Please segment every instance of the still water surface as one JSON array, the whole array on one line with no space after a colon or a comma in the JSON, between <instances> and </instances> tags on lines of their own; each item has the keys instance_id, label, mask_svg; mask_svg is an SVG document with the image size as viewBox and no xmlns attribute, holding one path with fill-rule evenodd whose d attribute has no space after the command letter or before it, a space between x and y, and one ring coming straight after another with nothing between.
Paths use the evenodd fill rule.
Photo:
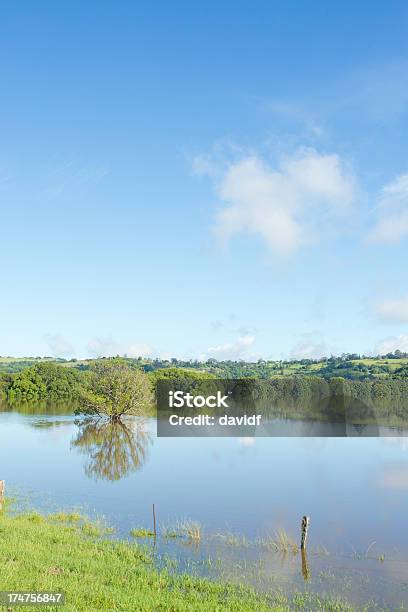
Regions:
<instances>
[{"instance_id":1,"label":"still water surface","mask_svg":"<svg viewBox=\"0 0 408 612\"><path fill-rule=\"evenodd\" d=\"M203 536L200 543L158 538L155 549L159 559L165 552L179 561L179 569L250 582L263 589L281 587L285 590L314 590L324 594L335 593L356 604L370 600L394 610L408 604L408 439L403 437L333 438L314 437L236 438L157 438L155 419L129 420L124 429L114 431L93 426L79 427L72 414L26 414L4 408L0 413L0 477L6 480L8 491L42 510L51 511L64 508L77 508L93 516L102 516L125 538L134 527L152 527L151 507L155 504L159 529L189 519L201 523ZM272 536L282 528L298 542L302 514L311 516L306 573L299 555L277 553L254 543ZM246 537L245 546L227 544L213 535L229 533Z\"/></svg>"}]
</instances>

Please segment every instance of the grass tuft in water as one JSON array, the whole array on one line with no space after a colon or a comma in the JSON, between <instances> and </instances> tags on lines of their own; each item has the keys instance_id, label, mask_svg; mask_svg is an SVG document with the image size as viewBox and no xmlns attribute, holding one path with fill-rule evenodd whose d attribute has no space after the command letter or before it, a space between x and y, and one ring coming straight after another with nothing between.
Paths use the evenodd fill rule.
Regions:
<instances>
[{"instance_id":1,"label":"grass tuft in water","mask_svg":"<svg viewBox=\"0 0 408 612\"><path fill-rule=\"evenodd\" d=\"M363 560L372 559L377 560L381 562L385 562L385 555L383 554L370 554L371 549L372 550L376 543L374 540L367 548L365 552L364 553L356 551L352 545L351 547L353 551L352 558L356 560Z\"/></svg>"},{"instance_id":2,"label":"grass tuft in water","mask_svg":"<svg viewBox=\"0 0 408 612\"><path fill-rule=\"evenodd\" d=\"M228 532L224 534L220 533L214 534L212 538L220 541L224 544L228 546L239 547L250 547L250 541L246 537L241 535Z\"/></svg>"},{"instance_id":3,"label":"grass tuft in water","mask_svg":"<svg viewBox=\"0 0 408 612\"><path fill-rule=\"evenodd\" d=\"M199 542L202 538L202 531L200 523L187 519L183 521L181 521L172 527L164 527L162 532L164 537L169 538L185 538L189 540Z\"/></svg>"},{"instance_id":4,"label":"grass tuft in water","mask_svg":"<svg viewBox=\"0 0 408 612\"><path fill-rule=\"evenodd\" d=\"M357 609L346 601L304 592L289 596L285 595L281 589L271 588L267 594L259 594L252 588L223 581L213 581L185 573L178 575L171 572L172 565L162 570L155 567L152 553L136 543L103 538L107 530L97 522L65 521L31 512L17 514L1 511L0 516L1 550L0 561L0 590L24 591L28 587L33 591L65 591L67 612L77 612L123 610L146 612L154 610L185 612L205 612L212 610L234 612L288 612L292 610L318 610L336 612L345 612ZM182 531L194 537L201 533L196 524L183 522ZM206 559L207 566L212 567L213 561Z\"/></svg>"},{"instance_id":5,"label":"grass tuft in water","mask_svg":"<svg viewBox=\"0 0 408 612\"><path fill-rule=\"evenodd\" d=\"M295 541L290 537L284 529L280 529L275 532L274 535L266 538L258 539L255 543L260 547L265 548L276 552L297 554L299 551L299 547Z\"/></svg>"},{"instance_id":6,"label":"grass tuft in water","mask_svg":"<svg viewBox=\"0 0 408 612\"><path fill-rule=\"evenodd\" d=\"M97 538L111 534L115 533L115 529L111 527L107 527L101 520L97 520L93 521L88 520L80 525L80 529L84 535L93 538Z\"/></svg>"},{"instance_id":7,"label":"grass tuft in water","mask_svg":"<svg viewBox=\"0 0 408 612\"><path fill-rule=\"evenodd\" d=\"M130 534L132 537L139 538L154 537L155 535L153 531L143 528L135 528L130 531Z\"/></svg>"}]
</instances>

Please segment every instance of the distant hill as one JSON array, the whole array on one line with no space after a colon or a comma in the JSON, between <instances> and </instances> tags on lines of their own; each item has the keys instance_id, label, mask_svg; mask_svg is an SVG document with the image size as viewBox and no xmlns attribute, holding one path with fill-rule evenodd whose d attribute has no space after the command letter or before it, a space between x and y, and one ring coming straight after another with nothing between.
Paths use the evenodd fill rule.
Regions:
<instances>
[{"instance_id":1,"label":"distant hill","mask_svg":"<svg viewBox=\"0 0 408 612\"><path fill-rule=\"evenodd\" d=\"M341 377L346 379L363 381L386 378L391 376L408 377L408 354L397 351L387 355L370 357L348 354L337 357L333 356L316 360L311 359L291 360L260 360L256 362L236 361L219 361L212 359L205 361L192 360L136 358L124 358L132 365L137 366L148 372L166 368L180 368L209 373L221 378L234 378L253 377L267 379L278 376L319 376L325 378ZM88 368L89 364L99 360L88 359L84 360L56 358L52 357L0 357L0 374L12 374L20 371L39 362L52 362L66 367L84 370Z\"/></svg>"}]
</instances>

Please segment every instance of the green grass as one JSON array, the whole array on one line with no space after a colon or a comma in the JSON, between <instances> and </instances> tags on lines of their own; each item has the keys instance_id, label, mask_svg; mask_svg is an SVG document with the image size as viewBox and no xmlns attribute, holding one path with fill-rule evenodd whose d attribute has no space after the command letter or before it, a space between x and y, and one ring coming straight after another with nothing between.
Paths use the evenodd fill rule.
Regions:
<instances>
[{"instance_id":1,"label":"green grass","mask_svg":"<svg viewBox=\"0 0 408 612\"><path fill-rule=\"evenodd\" d=\"M189 540L200 541L202 538L202 532L201 525L197 522L189 519L187 520L181 521L174 526L169 527L165 527L162 529L162 533L165 538L185 538Z\"/></svg>"},{"instance_id":2,"label":"green grass","mask_svg":"<svg viewBox=\"0 0 408 612\"><path fill-rule=\"evenodd\" d=\"M0 363L15 363L26 362L32 364L43 362L54 362L59 363L59 359L52 357L6 357L2 356L0 359Z\"/></svg>"},{"instance_id":3,"label":"green grass","mask_svg":"<svg viewBox=\"0 0 408 612\"><path fill-rule=\"evenodd\" d=\"M212 538L219 541L228 546L239 547L249 547L250 543L248 539L244 536L237 534L229 532L225 533L217 533L212 536Z\"/></svg>"},{"instance_id":4,"label":"green grass","mask_svg":"<svg viewBox=\"0 0 408 612\"><path fill-rule=\"evenodd\" d=\"M202 535L201 526L198 522L187 520L179 524L178 529L179 533L192 540L201 540Z\"/></svg>"},{"instance_id":5,"label":"green grass","mask_svg":"<svg viewBox=\"0 0 408 612\"><path fill-rule=\"evenodd\" d=\"M64 522L78 522L85 519L84 518L83 516L77 512L61 512L63 511L56 513L48 516L49 519Z\"/></svg>"},{"instance_id":6,"label":"green grass","mask_svg":"<svg viewBox=\"0 0 408 612\"><path fill-rule=\"evenodd\" d=\"M273 536L257 540L256 544L260 547L275 551L276 552L297 554L299 551L299 547L295 541L290 537L284 529L279 529L281 530L277 530Z\"/></svg>"},{"instance_id":7,"label":"green grass","mask_svg":"<svg viewBox=\"0 0 408 612\"><path fill-rule=\"evenodd\" d=\"M154 537L155 535L153 531L143 528L135 528L130 531L130 535L133 537L139 538Z\"/></svg>"},{"instance_id":8,"label":"green grass","mask_svg":"<svg viewBox=\"0 0 408 612\"><path fill-rule=\"evenodd\" d=\"M104 539L98 526L93 529L83 529L84 522L78 519L76 513L44 516L34 512L14 515L4 511L0 513L0 590L47 591L65 591L66 604L63 609L70 612L83 611L117 610L147 612L183 612L232 611L236 612L263 611L315 610L344 611L357 609L345 602L334 599L325 599L313 594L297 594L290 600L279 591L261 595L249 587L221 582L215 582L186 574L174 575L167 570L159 570L154 565L152 556L146 549L134 543ZM61 610L55 606L43 606L43 610ZM26 606L25 610L34 612L37 608Z\"/></svg>"}]
</instances>

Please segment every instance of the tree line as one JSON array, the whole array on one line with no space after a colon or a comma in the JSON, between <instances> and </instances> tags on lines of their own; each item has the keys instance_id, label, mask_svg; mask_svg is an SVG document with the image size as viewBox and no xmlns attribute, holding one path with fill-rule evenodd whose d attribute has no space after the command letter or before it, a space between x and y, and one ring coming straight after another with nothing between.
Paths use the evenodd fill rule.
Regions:
<instances>
[{"instance_id":1,"label":"tree line","mask_svg":"<svg viewBox=\"0 0 408 612\"><path fill-rule=\"evenodd\" d=\"M154 394L158 380L167 380L176 388L191 391L204 391L219 378L215 374L187 368L169 367L146 372L136 361L130 363L124 359L107 359L96 361L84 370L48 362L38 363L14 374L0 374L0 395L10 402L62 401L79 402L91 413L101 410L120 413L119 388L127 389L128 399L136 395L138 405L154 404ZM302 405L315 404L328 397L341 396L349 397L368 405L375 405L385 410L391 408L405 412L408 408L408 366L386 378L367 380L355 380L342 377L325 377L314 375L271 376L267 379L255 376L232 379L225 377L225 385L232 384L235 395L245 400L265 400L275 404ZM130 402L125 398L121 400L123 405Z\"/></svg>"}]
</instances>

